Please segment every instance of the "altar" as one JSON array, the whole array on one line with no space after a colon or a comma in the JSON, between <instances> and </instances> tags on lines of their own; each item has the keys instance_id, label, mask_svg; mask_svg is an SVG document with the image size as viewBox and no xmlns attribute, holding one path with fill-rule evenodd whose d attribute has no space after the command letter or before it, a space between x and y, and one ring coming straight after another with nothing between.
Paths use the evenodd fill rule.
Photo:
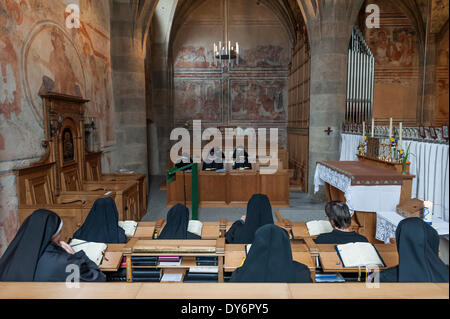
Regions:
<instances>
[{"instance_id":1,"label":"altar","mask_svg":"<svg viewBox=\"0 0 450 319\"><path fill-rule=\"evenodd\" d=\"M394 166L392 168L380 166L386 162L374 160L359 156L357 161L322 161L317 163L314 182L316 193L320 186L324 185L327 198L327 201L337 200L346 202L349 207L354 222L360 226L359 232L366 237L372 242L378 242L375 236L376 232L376 211L395 211L398 204L403 201L411 198L411 182L414 177L413 175L398 173Z\"/></svg>"}]
</instances>

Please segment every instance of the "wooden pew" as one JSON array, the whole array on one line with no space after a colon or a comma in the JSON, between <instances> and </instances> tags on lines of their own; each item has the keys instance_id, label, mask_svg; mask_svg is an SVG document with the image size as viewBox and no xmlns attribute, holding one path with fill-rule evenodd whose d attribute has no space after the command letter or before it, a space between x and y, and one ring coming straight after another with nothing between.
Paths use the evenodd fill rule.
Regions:
<instances>
[{"instance_id":1,"label":"wooden pew","mask_svg":"<svg viewBox=\"0 0 450 319\"><path fill-rule=\"evenodd\" d=\"M94 152L86 151L85 158L86 165L85 168L85 177L86 181L105 182L136 182L137 184L139 197L139 213L137 217L140 221L147 211L147 201L148 203L146 184L146 174L134 174L120 173L106 174L102 173L101 164L101 160L102 152Z\"/></svg>"},{"instance_id":2,"label":"wooden pew","mask_svg":"<svg viewBox=\"0 0 450 319\"><path fill-rule=\"evenodd\" d=\"M19 222L21 223L31 214L38 209L46 209L54 212L59 215L63 222L63 226L61 234L61 240L68 241L76 230L82 225L96 199L104 197L115 197L115 192L105 195L103 191L99 191L82 194L61 193L56 196L53 185L53 172L54 162L48 162L45 157L44 160L28 167L15 170L18 199L18 204Z\"/></svg>"}]
</instances>

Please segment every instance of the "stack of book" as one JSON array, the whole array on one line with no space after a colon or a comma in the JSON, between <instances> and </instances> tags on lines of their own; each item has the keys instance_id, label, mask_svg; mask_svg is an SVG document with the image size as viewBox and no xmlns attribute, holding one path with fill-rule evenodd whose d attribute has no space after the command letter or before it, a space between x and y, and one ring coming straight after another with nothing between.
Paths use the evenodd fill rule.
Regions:
<instances>
[{"instance_id":1,"label":"stack of book","mask_svg":"<svg viewBox=\"0 0 450 319\"><path fill-rule=\"evenodd\" d=\"M205 283L218 282L218 267L190 267L184 278L184 282L193 283Z\"/></svg>"},{"instance_id":2,"label":"stack of book","mask_svg":"<svg viewBox=\"0 0 450 319\"><path fill-rule=\"evenodd\" d=\"M122 268L115 272L107 272L105 273L107 282L126 282L126 269L124 268Z\"/></svg>"},{"instance_id":3,"label":"stack of book","mask_svg":"<svg viewBox=\"0 0 450 319\"><path fill-rule=\"evenodd\" d=\"M317 283L324 282L345 282L345 280L343 276L339 273L316 273L315 275L315 279Z\"/></svg>"},{"instance_id":4,"label":"stack of book","mask_svg":"<svg viewBox=\"0 0 450 319\"><path fill-rule=\"evenodd\" d=\"M215 256L197 256L196 258L196 262L197 266L217 266L218 264L218 258Z\"/></svg>"},{"instance_id":5,"label":"stack of book","mask_svg":"<svg viewBox=\"0 0 450 319\"><path fill-rule=\"evenodd\" d=\"M161 276L161 270L157 268L147 268L145 269L133 269L132 274L133 283L134 282L160 282Z\"/></svg>"},{"instance_id":6,"label":"stack of book","mask_svg":"<svg viewBox=\"0 0 450 319\"><path fill-rule=\"evenodd\" d=\"M158 257L156 256L132 256L131 258L132 266L157 266L158 264Z\"/></svg>"},{"instance_id":7,"label":"stack of book","mask_svg":"<svg viewBox=\"0 0 450 319\"><path fill-rule=\"evenodd\" d=\"M160 266L180 266L182 262L182 258L178 256L159 256L158 258L158 262Z\"/></svg>"}]
</instances>

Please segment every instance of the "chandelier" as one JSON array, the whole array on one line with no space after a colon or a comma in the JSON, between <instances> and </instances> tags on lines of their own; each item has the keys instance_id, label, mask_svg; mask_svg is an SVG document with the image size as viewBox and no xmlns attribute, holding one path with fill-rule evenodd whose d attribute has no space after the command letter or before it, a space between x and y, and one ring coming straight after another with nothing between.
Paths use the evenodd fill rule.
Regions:
<instances>
[{"instance_id":1,"label":"chandelier","mask_svg":"<svg viewBox=\"0 0 450 319\"><path fill-rule=\"evenodd\" d=\"M214 65L217 66L219 62L222 68L226 66L229 67L234 64L234 61L236 61L236 64L239 65L239 44L240 43L236 42L235 46L231 46L231 41L225 42L223 47L221 40L220 42L219 40L219 45L217 46L215 42L214 45Z\"/></svg>"}]
</instances>

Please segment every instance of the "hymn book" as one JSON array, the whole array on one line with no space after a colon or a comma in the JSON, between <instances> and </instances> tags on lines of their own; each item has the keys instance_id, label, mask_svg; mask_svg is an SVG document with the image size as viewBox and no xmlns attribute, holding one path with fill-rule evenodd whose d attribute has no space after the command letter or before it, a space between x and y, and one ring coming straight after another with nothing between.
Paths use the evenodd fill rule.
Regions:
<instances>
[{"instance_id":1,"label":"hymn book","mask_svg":"<svg viewBox=\"0 0 450 319\"><path fill-rule=\"evenodd\" d=\"M134 221L119 221L118 223L119 227L120 227L125 230L125 233L127 237L133 237L135 233L138 223Z\"/></svg>"},{"instance_id":2,"label":"hymn book","mask_svg":"<svg viewBox=\"0 0 450 319\"><path fill-rule=\"evenodd\" d=\"M344 267L359 267L372 266L385 267L384 263L375 247L371 243L361 242L356 242L340 245L336 245L335 247Z\"/></svg>"},{"instance_id":3,"label":"hymn book","mask_svg":"<svg viewBox=\"0 0 450 319\"><path fill-rule=\"evenodd\" d=\"M105 251L107 249L107 245L103 243L89 242L81 240L76 239L72 239L70 243L70 245L75 252L75 253L80 251L83 250L88 258L98 265L100 265Z\"/></svg>"},{"instance_id":4,"label":"hymn book","mask_svg":"<svg viewBox=\"0 0 450 319\"><path fill-rule=\"evenodd\" d=\"M202 233L202 226L203 226L202 222L201 222L197 220L190 220L188 224L188 228L187 229L188 231L201 237Z\"/></svg>"},{"instance_id":5,"label":"hymn book","mask_svg":"<svg viewBox=\"0 0 450 319\"><path fill-rule=\"evenodd\" d=\"M329 221L321 220L316 220L312 221L306 222L306 225L308 229L310 236L316 236L325 233L329 233L333 231L332 225Z\"/></svg>"}]
</instances>

